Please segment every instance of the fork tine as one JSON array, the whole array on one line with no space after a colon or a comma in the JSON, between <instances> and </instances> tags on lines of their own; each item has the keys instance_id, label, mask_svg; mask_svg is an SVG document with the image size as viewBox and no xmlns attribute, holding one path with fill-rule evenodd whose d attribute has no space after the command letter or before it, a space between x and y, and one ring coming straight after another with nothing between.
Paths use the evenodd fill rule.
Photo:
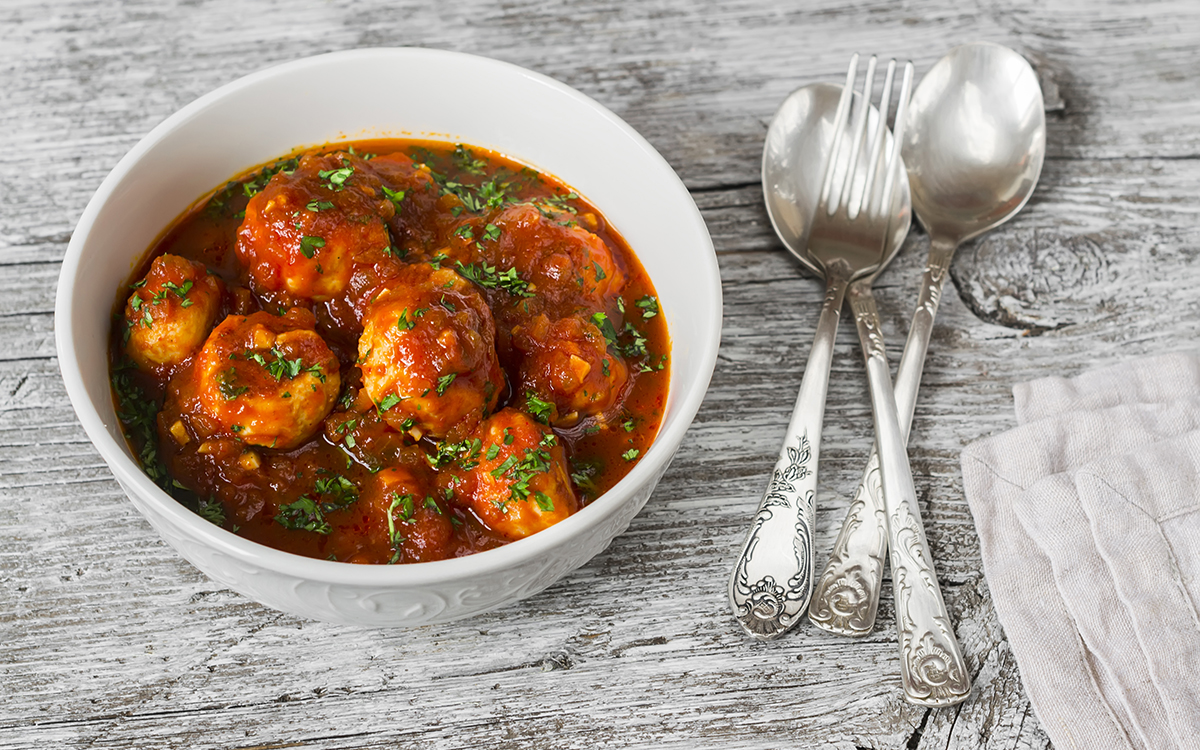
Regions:
<instances>
[{"instance_id":1,"label":"fork tine","mask_svg":"<svg viewBox=\"0 0 1200 750\"><path fill-rule=\"evenodd\" d=\"M866 174L866 179L860 203L861 210L869 212L873 209L876 177L880 169L880 160L886 139L887 125L887 116L890 104L890 98L894 80L896 62L893 58L888 64L881 100L878 106L879 116L874 137L871 143L871 151L868 162L869 168Z\"/></svg>"},{"instance_id":2,"label":"fork tine","mask_svg":"<svg viewBox=\"0 0 1200 750\"><path fill-rule=\"evenodd\" d=\"M873 80L878 59L874 55L869 58L863 92L855 118L853 129L854 135L850 148L848 165L842 189L840 204L845 205L849 218L854 219L857 215L858 209L861 204L861 198L857 201L857 205L852 205L851 201L858 160L863 144L873 88Z\"/></svg>"},{"instance_id":3,"label":"fork tine","mask_svg":"<svg viewBox=\"0 0 1200 750\"><path fill-rule=\"evenodd\" d=\"M848 116L852 95L853 86L857 73L857 68L859 57L858 53L853 53L849 64L846 81L839 102L834 121L834 138L827 164L818 205L818 210L825 209L828 216L832 215L837 207L836 203L830 204L839 150Z\"/></svg>"},{"instance_id":4,"label":"fork tine","mask_svg":"<svg viewBox=\"0 0 1200 750\"><path fill-rule=\"evenodd\" d=\"M893 129L893 139L892 150L886 165L886 178L880 205L880 211L884 213L890 212L892 203L892 195L897 177L897 173L905 127L906 112L910 97L914 70L913 64L910 60L905 66L903 81L900 96L897 103L897 112Z\"/></svg>"}]
</instances>

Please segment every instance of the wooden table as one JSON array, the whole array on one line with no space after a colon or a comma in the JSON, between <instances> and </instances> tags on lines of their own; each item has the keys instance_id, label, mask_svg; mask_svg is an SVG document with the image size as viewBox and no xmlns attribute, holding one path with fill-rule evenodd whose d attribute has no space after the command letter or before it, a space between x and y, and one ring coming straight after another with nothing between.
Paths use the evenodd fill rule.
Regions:
<instances>
[{"instance_id":1,"label":"wooden table","mask_svg":"<svg viewBox=\"0 0 1200 750\"><path fill-rule=\"evenodd\" d=\"M0 6L0 341L0 691L0 748L451 748L1045 748L1050 744L1032 712L983 578L976 535L962 492L958 455L966 443L1014 425L1010 387L1023 380L1195 345L1200 317L1200 5L1191 0L1020 0L1015 3L687 0L409 4L323 0L130 3L121 8L87 1L8 0ZM640 130L680 173L704 213L718 250L725 295L723 347L708 396L672 467L645 509L605 553L534 599L468 621L410 631L370 631L306 621L263 608L209 581L167 547L133 509L82 432L67 401L54 355L52 302L61 260L77 218L105 174L152 126L189 101L252 70L316 53L356 47L419 45L488 55L553 76L593 96ZM804 625L775 643L750 642L728 614L726 578L779 446L814 329L821 291L773 237L762 204L758 166L765 127L787 92L808 82L839 79L853 50L913 58L919 75L954 44L978 38L1007 44L1031 59L1044 85L1048 115L1048 158L1034 199L1014 221L962 249L939 318L912 433L912 466L942 585L976 684L971 700L952 711L916 708L901 700L891 596L883 597L877 633L864 641L841 640ZM872 439L868 398L853 329L841 327L823 445L816 548L829 550ZM877 290L886 330L898 358L928 240L916 230Z\"/></svg>"}]
</instances>

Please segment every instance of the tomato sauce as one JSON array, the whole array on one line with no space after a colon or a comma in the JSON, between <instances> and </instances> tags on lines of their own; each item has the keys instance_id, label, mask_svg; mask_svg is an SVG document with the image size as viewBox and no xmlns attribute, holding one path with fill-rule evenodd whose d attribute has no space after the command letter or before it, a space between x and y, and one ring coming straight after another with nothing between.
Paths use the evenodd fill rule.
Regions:
<instances>
[{"instance_id":1,"label":"tomato sauce","mask_svg":"<svg viewBox=\"0 0 1200 750\"><path fill-rule=\"evenodd\" d=\"M523 538L562 520L613 487L648 449L661 423L669 377L669 338L652 283L630 248L596 208L558 180L484 149L429 141L388 139L334 145L294 154L235 178L183 214L154 245L117 304L110 347L114 395L127 438L149 476L177 500L217 525L268 546L305 556L357 563L409 563L466 555Z\"/></svg>"}]
</instances>

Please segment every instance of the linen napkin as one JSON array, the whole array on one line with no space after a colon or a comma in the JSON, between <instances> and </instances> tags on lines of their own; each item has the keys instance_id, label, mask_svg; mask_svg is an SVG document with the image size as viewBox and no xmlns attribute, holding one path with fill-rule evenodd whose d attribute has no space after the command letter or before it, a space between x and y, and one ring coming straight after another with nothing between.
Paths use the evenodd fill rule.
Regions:
<instances>
[{"instance_id":1,"label":"linen napkin","mask_svg":"<svg viewBox=\"0 0 1200 750\"><path fill-rule=\"evenodd\" d=\"M1200 619L1196 612L1200 596L1200 356L1177 354L1130 362L1068 379L1048 378L1014 387L1019 427L968 446L962 457L965 490L980 536L985 575L1032 705L1057 749L1200 748Z\"/></svg>"}]
</instances>

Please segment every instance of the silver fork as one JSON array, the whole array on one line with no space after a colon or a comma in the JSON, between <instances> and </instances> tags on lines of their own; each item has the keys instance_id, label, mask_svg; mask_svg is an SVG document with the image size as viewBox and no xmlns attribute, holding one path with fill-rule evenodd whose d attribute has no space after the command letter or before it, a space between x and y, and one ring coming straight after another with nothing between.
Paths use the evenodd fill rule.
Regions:
<instances>
[{"instance_id":1,"label":"silver fork","mask_svg":"<svg viewBox=\"0 0 1200 750\"><path fill-rule=\"evenodd\" d=\"M901 662L901 675L906 699L914 703L933 707L957 704L967 698L971 689L968 672L941 594L921 519L892 384L878 313L871 289L876 272L851 283L847 295L854 315L867 370L872 405L888 534ZM894 180L905 174L899 156L912 80L912 63L907 63L898 105L891 156L884 167L884 186L878 202L872 190L871 172L856 202L849 178L842 190L844 211L834 202L813 226L847 241L860 241L864 253L876 252L887 236ZM883 147L884 124L895 64L889 63L878 135L870 146L873 160ZM870 92L874 57L867 71L866 91ZM856 141L850 152L851 167L860 148ZM856 126L856 140L862 137L861 128Z\"/></svg>"}]
</instances>

